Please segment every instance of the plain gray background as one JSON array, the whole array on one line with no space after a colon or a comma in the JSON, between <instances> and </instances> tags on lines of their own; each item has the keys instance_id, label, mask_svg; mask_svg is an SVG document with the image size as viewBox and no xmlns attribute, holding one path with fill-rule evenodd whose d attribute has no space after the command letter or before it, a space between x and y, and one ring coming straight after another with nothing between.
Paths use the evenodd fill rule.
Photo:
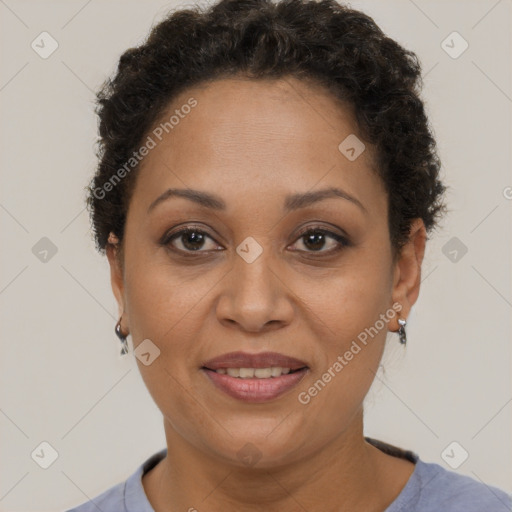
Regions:
<instances>
[{"instance_id":1,"label":"plain gray background","mask_svg":"<svg viewBox=\"0 0 512 512\"><path fill-rule=\"evenodd\" d=\"M1 163L0 214L2 256L0 267L0 319L2 328L0 421L1 445L0 511L47 511L70 508L128 477L142 461L166 445L161 416L140 378L132 350L126 358L119 356L120 345L113 332L118 310L110 288L107 260L95 253L84 203L84 189L95 168L96 119L93 112L94 92L115 67L122 51L143 41L151 25L179 3L159 1L28 1L0 0L1 68L0 91ZM469 457L454 470L512 492L511 281L511 217L512 199L511 152L511 1L352 1L351 5L371 15L384 31L421 57L425 82L423 94L439 146L445 181L452 188L447 197L451 211L427 248L420 297L408 321L408 344L405 351L394 334L389 336L383 367L366 401L366 434L415 451L425 460L451 469L467 451ZM58 49L45 60L31 46L45 30L58 44ZM35 461L44 441L57 451L59 457L45 470ZM464 43L454 31L470 44L465 52L453 59Z\"/></svg>"}]
</instances>

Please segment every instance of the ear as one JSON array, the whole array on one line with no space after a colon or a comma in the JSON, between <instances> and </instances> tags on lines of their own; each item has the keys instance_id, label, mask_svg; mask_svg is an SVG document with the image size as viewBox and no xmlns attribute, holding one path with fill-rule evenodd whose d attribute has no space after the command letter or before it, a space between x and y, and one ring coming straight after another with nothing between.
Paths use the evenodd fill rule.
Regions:
<instances>
[{"instance_id":1,"label":"ear","mask_svg":"<svg viewBox=\"0 0 512 512\"><path fill-rule=\"evenodd\" d=\"M124 283L123 270L119 250L119 242L114 243L108 242L106 248L106 253L110 267L111 286L115 297L118 303L119 317L124 314L126 315L125 309L124 288Z\"/></svg>"},{"instance_id":2,"label":"ear","mask_svg":"<svg viewBox=\"0 0 512 512\"><path fill-rule=\"evenodd\" d=\"M399 315L396 315L390 323L394 328L390 330L397 331L399 327L398 318L407 319L411 309L419 295L421 279L421 267L425 251L426 237L426 230L422 219L417 218L412 222L409 234L409 239L403 247L395 264L392 297L393 303L398 302L402 307Z\"/></svg>"}]
</instances>

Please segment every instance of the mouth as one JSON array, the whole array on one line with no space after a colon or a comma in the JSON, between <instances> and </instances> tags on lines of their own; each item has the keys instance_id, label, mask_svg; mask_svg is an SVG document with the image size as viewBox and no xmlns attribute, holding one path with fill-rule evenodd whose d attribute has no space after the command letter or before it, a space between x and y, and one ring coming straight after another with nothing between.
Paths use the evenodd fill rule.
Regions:
<instances>
[{"instance_id":1,"label":"mouth","mask_svg":"<svg viewBox=\"0 0 512 512\"><path fill-rule=\"evenodd\" d=\"M271 367L259 368L247 368L243 367L235 368L231 367L225 368L219 368L216 370L204 367L202 369L214 371L219 374L229 375L231 377L245 379L256 378L258 379L275 378L279 377L283 375L292 374L308 367L293 369L276 366Z\"/></svg>"},{"instance_id":2,"label":"mouth","mask_svg":"<svg viewBox=\"0 0 512 512\"><path fill-rule=\"evenodd\" d=\"M310 369L305 362L282 354L270 352L255 354L240 352L233 352L205 362L200 369L208 378L211 383L219 390L233 398L247 402L258 403L276 399L297 385L305 376Z\"/></svg>"}]
</instances>

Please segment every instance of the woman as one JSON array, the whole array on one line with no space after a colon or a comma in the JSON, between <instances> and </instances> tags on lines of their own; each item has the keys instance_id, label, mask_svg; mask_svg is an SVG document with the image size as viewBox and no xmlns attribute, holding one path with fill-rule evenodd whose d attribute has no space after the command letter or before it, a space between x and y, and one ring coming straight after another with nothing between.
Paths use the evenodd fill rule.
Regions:
<instances>
[{"instance_id":1,"label":"woman","mask_svg":"<svg viewBox=\"0 0 512 512\"><path fill-rule=\"evenodd\" d=\"M436 147L419 95L421 71L416 56L385 36L370 17L329 0L311 1L224 0L205 10L178 10L156 26L144 44L122 54L116 76L99 93L100 164L90 187L89 205L98 249L109 257L112 287L121 311L116 330L126 354L130 334L141 375L163 416L167 447L146 460L128 479L72 511L302 511L508 511L512 499L503 491L421 460L416 453L363 436L363 402L379 366L388 331L397 332L400 343L406 343L406 320L420 292L421 268L427 235L434 230L445 208Z\"/></svg>"}]
</instances>

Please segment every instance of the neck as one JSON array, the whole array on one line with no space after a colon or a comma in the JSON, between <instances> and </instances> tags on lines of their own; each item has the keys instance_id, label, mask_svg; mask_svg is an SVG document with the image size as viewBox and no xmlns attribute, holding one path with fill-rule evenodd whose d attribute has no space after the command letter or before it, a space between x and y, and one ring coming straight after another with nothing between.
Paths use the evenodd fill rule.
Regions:
<instances>
[{"instance_id":1,"label":"neck","mask_svg":"<svg viewBox=\"0 0 512 512\"><path fill-rule=\"evenodd\" d=\"M290 464L264 468L250 467L241 467L207 454L184 440L172 427L164 422L168 449L167 457L143 478L143 485L155 512L173 512L179 510L228 510L259 511L263 507L270 512L286 510L305 510L312 512L335 509L340 512L352 510L383 510L399 491L401 487L390 489L385 467L385 460L397 459L384 454L363 439L362 408L352 425L331 442L311 456L298 459Z\"/></svg>"}]
</instances>

